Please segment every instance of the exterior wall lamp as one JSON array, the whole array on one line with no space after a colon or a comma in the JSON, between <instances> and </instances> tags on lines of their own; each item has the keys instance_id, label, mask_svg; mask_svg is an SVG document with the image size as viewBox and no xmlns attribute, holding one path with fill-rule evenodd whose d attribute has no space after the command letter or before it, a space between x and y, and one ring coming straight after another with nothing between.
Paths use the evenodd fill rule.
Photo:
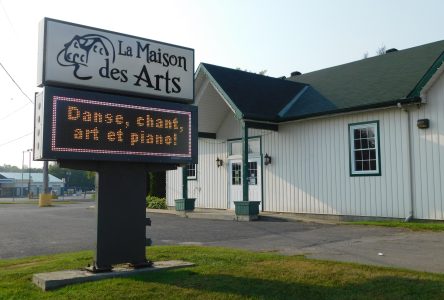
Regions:
<instances>
[{"instance_id":1,"label":"exterior wall lamp","mask_svg":"<svg viewBox=\"0 0 444 300\"><path fill-rule=\"evenodd\" d=\"M428 129L430 127L430 123L429 119L421 119L417 120L417 127L420 129Z\"/></svg>"},{"instance_id":2,"label":"exterior wall lamp","mask_svg":"<svg viewBox=\"0 0 444 300\"><path fill-rule=\"evenodd\" d=\"M264 165L268 165L271 164L272 160L271 156L267 155L269 154L267 152L264 157Z\"/></svg>"},{"instance_id":3,"label":"exterior wall lamp","mask_svg":"<svg viewBox=\"0 0 444 300\"><path fill-rule=\"evenodd\" d=\"M222 166L223 164L223 160L218 157L217 156L216 163L218 168Z\"/></svg>"}]
</instances>

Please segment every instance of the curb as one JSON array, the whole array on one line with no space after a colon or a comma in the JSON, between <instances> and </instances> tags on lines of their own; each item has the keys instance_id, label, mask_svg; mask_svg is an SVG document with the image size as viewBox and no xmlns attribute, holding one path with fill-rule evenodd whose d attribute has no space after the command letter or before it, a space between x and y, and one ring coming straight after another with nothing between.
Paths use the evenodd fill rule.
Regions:
<instances>
[{"instance_id":1,"label":"curb","mask_svg":"<svg viewBox=\"0 0 444 300\"><path fill-rule=\"evenodd\" d=\"M146 209L147 213L151 213L166 214L175 215L180 217L196 219L205 219L233 221L237 220L234 211L217 210L213 211L214 210L209 211L199 210L191 212L180 212L170 209ZM303 217L295 215L279 213L269 212L260 212L259 217L259 221L272 221L278 219L283 221L292 222L299 222L312 223L334 225L341 223L340 221L334 220L329 220L314 218Z\"/></svg>"}]
</instances>

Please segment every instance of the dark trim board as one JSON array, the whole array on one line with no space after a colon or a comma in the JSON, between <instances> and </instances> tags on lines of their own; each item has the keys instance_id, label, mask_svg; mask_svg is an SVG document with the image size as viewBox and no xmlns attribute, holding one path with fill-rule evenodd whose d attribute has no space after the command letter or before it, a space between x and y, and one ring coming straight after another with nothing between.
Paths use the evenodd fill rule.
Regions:
<instances>
[{"instance_id":1,"label":"dark trim board","mask_svg":"<svg viewBox=\"0 0 444 300\"><path fill-rule=\"evenodd\" d=\"M251 121L245 121L245 124L248 128L261 129L269 130L274 131L278 131L278 125L276 124L267 123L263 123Z\"/></svg>"},{"instance_id":2,"label":"dark trim board","mask_svg":"<svg viewBox=\"0 0 444 300\"><path fill-rule=\"evenodd\" d=\"M419 97L422 90L425 86L430 80L433 76L443 64L444 62L444 53L442 53L436 60L426 73L420 80L415 87L409 94L409 97Z\"/></svg>"},{"instance_id":3,"label":"dark trim board","mask_svg":"<svg viewBox=\"0 0 444 300\"><path fill-rule=\"evenodd\" d=\"M200 138L215 139L216 139L216 133L202 132L198 132L198 137Z\"/></svg>"},{"instance_id":4,"label":"dark trim board","mask_svg":"<svg viewBox=\"0 0 444 300\"><path fill-rule=\"evenodd\" d=\"M298 117L294 118L283 118L279 121L280 123L285 122L301 120L317 117L326 117L330 115L340 114L343 113L358 112L372 109L376 109L390 107L397 107L398 103L403 104L418 104L422 102L421 97L414 97L410 98L406 98L380 103L371 104L353 107L338 109L325 112L311 114Z\"/></svg>"},{"instance_id":5,"label":"dark trim board","mask_svg":"<svg viewBox=\"0 0 444 300\"><path fill-rule=\"evenodd\" d=\"M239 141L243 139L241 138L230 138L232 139L227 139L227 142L234 141ZM256 136L249 136L248 139L255 139L263 137L260 135L254 135Z\"/></svg>"}]
</instances>

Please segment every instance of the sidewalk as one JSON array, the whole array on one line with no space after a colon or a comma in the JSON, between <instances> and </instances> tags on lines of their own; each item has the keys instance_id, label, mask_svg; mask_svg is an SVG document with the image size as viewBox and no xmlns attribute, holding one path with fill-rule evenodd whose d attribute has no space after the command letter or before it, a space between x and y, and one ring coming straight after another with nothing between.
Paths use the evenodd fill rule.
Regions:
<instances>
[{"instance_id":1,"label":"sidewalk","mask_svg":"<svg viewBox=\"0 0 444 300\"><path fill-rule=\"evenodd\" d=\"M205 209L197 208L191 212L175 211L173 207L168 209L147 209L147 213L152 213L169 214L176 215L187 218L198 219L204 219L225 220L232 221L236 220L236 218L234 210L216 209ZM259 217L259 221L269 221L278 220L294 222L310 222L322 224L338 224L341 222L338 220L334 220L319 218L305 216L294 214L286 213L264 212L260 212Z\"/></svg>"}]
</instances>

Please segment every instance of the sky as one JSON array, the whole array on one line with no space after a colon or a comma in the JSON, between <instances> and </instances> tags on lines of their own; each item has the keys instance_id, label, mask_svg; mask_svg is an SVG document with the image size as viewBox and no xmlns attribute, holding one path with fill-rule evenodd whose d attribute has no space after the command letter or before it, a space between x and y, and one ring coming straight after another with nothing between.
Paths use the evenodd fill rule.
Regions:
<instances>
[{"instance_id":1,"label":"sky","mask_svg":"<svg viewBox=\"0 0 444 300\"><path fill-rule=\"evenodd\" d=\"M288 76L294 71L305 73L362 59L365 53L373 57L377 49L383 46L400 50L444 39L444 30L442 14L444 10L444 1L438 0L308 0L304 1L296 0L164 0L160 1L144 0L107 1L91 0L64 1L60 0L0 0L0 62L23 91L21 92L0 66L0 165L9 164L21 167L23 157L27 167L28 155L25 151L33 146L33 100L35 92L41 91L37 86L37 42L39 21L47 17L123 33L195 49L195 68L202 62L256 72L267 70L266 75L275 77ZM42 167L42 162L32 162L32 167Z\"/></svg>"}]
</instances>

